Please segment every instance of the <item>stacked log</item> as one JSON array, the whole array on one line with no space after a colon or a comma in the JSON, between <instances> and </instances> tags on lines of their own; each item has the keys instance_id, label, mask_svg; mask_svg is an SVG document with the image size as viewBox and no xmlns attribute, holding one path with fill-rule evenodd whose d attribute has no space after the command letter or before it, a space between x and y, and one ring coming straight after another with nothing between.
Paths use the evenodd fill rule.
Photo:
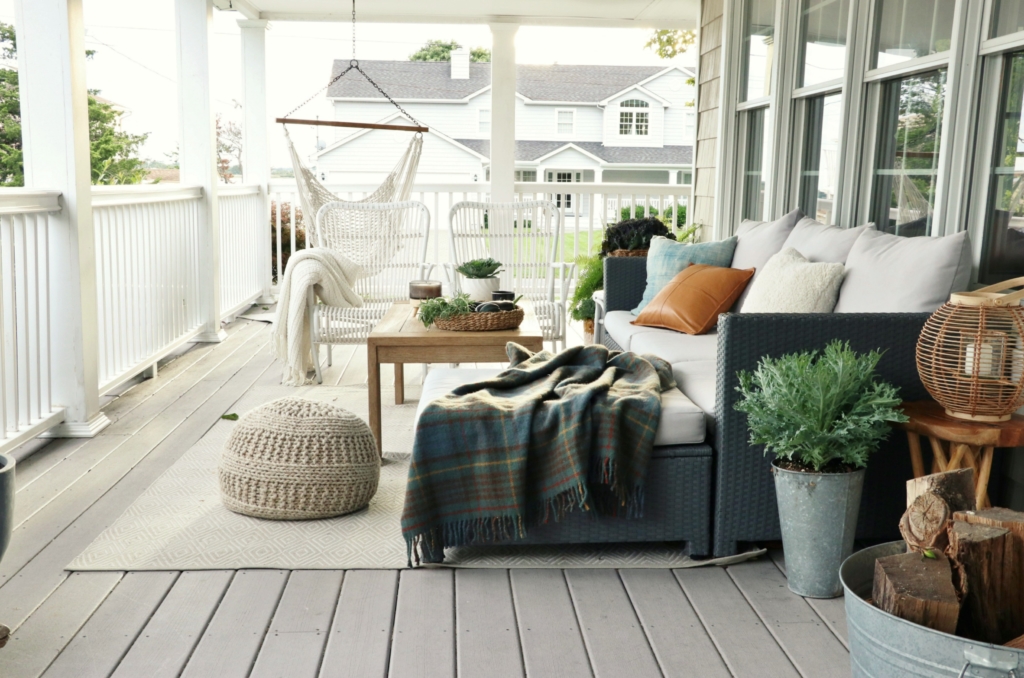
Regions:
<instances>
[{"instance_id":1,"label":"stacked log","mask_svg":"<svg viewBox=\"0 0 1024 678\"><path fill-rule=\"evenodd\" d=\"M873 595L874 604L887 612L930 628L979 641L1024 649L1024 513L998 508L975 511L973 470L969 468L925 476L908 482L907 509L900 522L900 529L908 546L908 553L877 559Z\"/></svg>"}]
</instances>

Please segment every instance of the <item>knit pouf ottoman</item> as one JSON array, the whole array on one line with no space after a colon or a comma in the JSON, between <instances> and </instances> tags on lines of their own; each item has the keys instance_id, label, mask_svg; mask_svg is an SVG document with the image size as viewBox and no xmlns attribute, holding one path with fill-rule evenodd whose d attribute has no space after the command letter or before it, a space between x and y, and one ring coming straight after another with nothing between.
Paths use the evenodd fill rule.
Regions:
<instances>
[{"instance_id":1,"label":"knit pouf ottoman","mask_svg":"<svg viewBox=\"0 0 1024 678\"><path fill-rule=\"evenodd\" d=\"M366 507L377 490L380 471L380 462L373 436L368 426L357 416L343 409L320 402L288 397L271 402L248 412L239 419L227 442L219 466L220 490L225 507L235 512L259 518L287 520L327 518L352 512Z\"/></svg>"}]
</instances>

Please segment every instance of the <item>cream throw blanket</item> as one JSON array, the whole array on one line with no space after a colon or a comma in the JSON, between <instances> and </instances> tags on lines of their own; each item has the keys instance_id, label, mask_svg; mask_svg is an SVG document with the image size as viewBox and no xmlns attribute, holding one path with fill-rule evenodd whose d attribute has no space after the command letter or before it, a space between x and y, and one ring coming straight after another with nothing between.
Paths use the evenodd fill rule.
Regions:
<instances>
[{"instance_id":1,"label":"cream throw blanket","mask_svg":"<svg viewBox=\"0 0 1024 678\"><path fill-rule=\"evenodd\" d=\"M324 248L308 248L293 254L289 259L280 290L274 328L275 355L284 365L282 384L298 386L308 383L307 374L313 367L311 352L312 347L307 305L308 290L312 288L316 296L327 305L344 308L361 307L364 300L353 290L356 280L366 275L362 267L332 249Z\"/></svg>"}]
</instances>

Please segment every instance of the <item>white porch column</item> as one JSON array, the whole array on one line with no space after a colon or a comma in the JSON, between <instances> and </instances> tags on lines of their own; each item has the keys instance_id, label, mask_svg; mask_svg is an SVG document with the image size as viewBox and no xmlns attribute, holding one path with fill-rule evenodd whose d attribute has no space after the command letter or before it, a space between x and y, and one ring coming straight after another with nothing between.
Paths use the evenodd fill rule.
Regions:
<instances>
[{"instance_id":1,"label":"white porch column","mask_svg":"<svg viewBox=\"0 0 1024 678\"><path fill-rule=\"evenodd\" d=\"M263 281L263 294L257 303L272 303L271 291L272 277L271 231L269 224L269 195L270 163L268 147L268 128L266 82L266 33L268 22L264 20L240 20L241 35L243 90L243 140L242 171L244 184L260 184L263 208L260 217L264 226L264 232L260 242L260 268Z\"/></svg>"},{"instance_id":2,"label":"white porch column","mask_svg":"<svg viewBox=\"0 0 1024 678\"><path fill-rule=\"evenodd\" d=\"M61 191L61 212L51 218L49 280L51 312L51 373L54 403L65 407L65 422L49 433L59 437L92 437L111 422L100 410L98 388L99 340L95 245L91 201L91 173L82 0L15 0L25 181L26 187Z\"/></svg>"},{"instance_id":3,"label":"white porch column","mask_svg":"<svg viewBox=\"0 0 1024 678\"><path fill-rule=\"evenodd\" d=\"M204 190L200 212L199 235L200 304L204 325L196 341L219 342L226 336L221 326L220 291L220 253L216 135L212 101L209 47L213 25L213 0L175 0L180 134L180 180L183 185L198 185Z\"/></svg>"},{"instance_id":4,"label":"white porch column","mask_svg":"<svg viewBox=\"0 0 1024 678\"><path fill-rule=\"evenodd\" d=\"M490 158L491 162L491 201L497 203L513 202L514 198L516 63L515 54L515 36L518 28L517 24L493 23L490 26L492 34L491 81L492 85Z\"/></svg>"}]
</instances>

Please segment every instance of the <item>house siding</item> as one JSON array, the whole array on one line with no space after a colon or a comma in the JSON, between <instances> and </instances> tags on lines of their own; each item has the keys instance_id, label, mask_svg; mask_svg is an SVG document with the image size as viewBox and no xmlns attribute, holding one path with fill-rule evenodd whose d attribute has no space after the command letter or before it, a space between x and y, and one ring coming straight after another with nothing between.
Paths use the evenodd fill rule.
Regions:
<instances>
[{"instance_id":1,"label":"house siding","mask_svg":"<svg viewBox=\"0 0 1024 678\"><path fill-rule=\"evenodd\" d=\"M721 72L721 58L724 0L703 0L701 10L701 25L699 33L700 53L698 71L698 103L694 190L693 222L706 225L702 231L704 238L710 238L714 231L715 196L717 187L715 177L717 161Z\"/></svg>"}]
</instances>

